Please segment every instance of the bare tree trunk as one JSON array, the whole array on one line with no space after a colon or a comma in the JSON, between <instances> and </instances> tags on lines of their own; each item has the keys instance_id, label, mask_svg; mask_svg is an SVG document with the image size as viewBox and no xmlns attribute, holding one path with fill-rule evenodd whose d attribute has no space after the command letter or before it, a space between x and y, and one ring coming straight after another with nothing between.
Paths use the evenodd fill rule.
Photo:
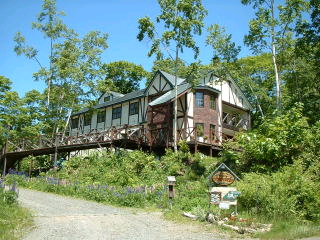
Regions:
<instances>
[{"instance_id":1,"label":"bare tree trunk","mask_svg":"<svg viewBox=\"0 0 320 240\"><path fill-rule=\"evenodd\" d=\"M51 41L50 44L50 75L48 81L48 86L47 101L47 105L49 109L50 99L51 86L52 72L52 55L53 45L52 38L49 40Z\"/></svg>"},{"instance_id":2,"label":"bare tree trunk","mask_svg":"<svg viewBox=\"0 0 320 240\"><path fill-rule=\"evenodd\" d=\"M176 46L175 67L175 93L174 110L174 151L177 152L177 78L178 70L177 72L178 64L178 43Z\"/></svg>"},{"instance_id":3,"label":"bare tree trunk","mask_svg":"<svg viewBox=\"0 0 320 240\"><path fill-rule=\"evenodd\" d=\"M278 70L276 59L276 50L274 42L272 44L272 56L274 68L276 84L276 97L277 109L280 109L281 107L281 95L280 82Z\"/></svg>"},{"instance_id":4,"label":"bare tree trunk","mask_svg":"<svg viewBox=\"0 0 320 240\"><path fill-rule=\"evenodd\" d=\"M275 29L273 25L272 27L272 40L272 57L274 68L276 84L276 104L278 111L281 107L281 95L280 82L278 70L276 55L276 51L275 36ZM272 19L274 20L275 18L274 13L275 15L274 8L274 0L272 0L271 3Z\"/></svg>"}]
</instances>

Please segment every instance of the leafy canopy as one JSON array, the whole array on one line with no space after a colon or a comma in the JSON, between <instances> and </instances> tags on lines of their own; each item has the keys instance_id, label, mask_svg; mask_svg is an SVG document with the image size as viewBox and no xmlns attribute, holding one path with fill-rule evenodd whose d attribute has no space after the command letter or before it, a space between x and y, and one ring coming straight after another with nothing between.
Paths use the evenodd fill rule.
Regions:
<instances>
[{"instance_id":1,"label":"leafy canopy","mask_svg":"<svg viewBox=\"0 0 320 240\"><path fill-rule=\"evenodd\" d=\"M169 51L170 42L174 42L177 49L177 51L183 52L184 47L191 48L194 52L195 59L199 54L199 50L193 37L195 35L201 35L203 26L204 26L203 21L207 13L200 0L158 0L161 13L157 16L156 21L158 23L163 23L165 29L162 34L157 32L156 27L149 17L140 18L138 22L139 24L139 32L137 36L138 40L141 41L145 38L149 38L152 42L152 45L148 54L148 56L156 55L158 60L163 58L163 52L161 49L161 44L168 53Z\"/></svg>"}]
</instances>

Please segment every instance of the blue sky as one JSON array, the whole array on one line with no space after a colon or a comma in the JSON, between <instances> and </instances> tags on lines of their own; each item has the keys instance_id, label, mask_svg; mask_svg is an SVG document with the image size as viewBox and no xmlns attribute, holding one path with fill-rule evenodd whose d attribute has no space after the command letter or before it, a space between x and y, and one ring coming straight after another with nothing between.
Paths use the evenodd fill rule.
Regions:
<instances>
[{"instance_id":1,"label":"blue sky","mask_svg":"<svg viewBox=\"0 0 320 240\"><path fill-rule=\"evenodd\" d=\"M82 36L86 33L92 30L98 30L109 34L108 43L109 47L103 55L103 61L107 63L120 60L124 60L132 62L136 64L141 64L147 71L151 70L153 58L148 58L147 55L150 45L147 41L139 42L136 37L138 30L138 19L147 15L154 19L159 12L159 8L156 0L57 0L57 9L63 11L67 14L63 19L66 24L77 32ZM28 59L23 56L17 56L13 50L14 46L13 38L16 32L21 31L26 38L29 44L33 46L39 50L39 58L43 65L48 66L48 61L49 43L48 39L44 39L41 33L31 28L31 23L36 20L36 16L41 10L42 0L0 0L0 75L7 77L13 82L12 88L22 96L28 91L34 89L41 90L45 87L43 82L35 82L32 77L33 73L39 70L38 65L33 61ZM249 50L243 46L243 37L248 31L248 22L254 15L252 8L248 6L243 6L239 0L203 0L203 4L209 13L205 21L205 27L216 23L226 27L227 33L231 33L235 42L242 47L241 56L245 56L250 54ZM202 36L197 38L197 42L200 47L200 54L199 58L203 64L208 64L212 56L212 50L204 44L206 33L205 28ZM193 61L193 56L190 52L186 51L182 57L188 64Z\"/></svg>"}]
</instances>

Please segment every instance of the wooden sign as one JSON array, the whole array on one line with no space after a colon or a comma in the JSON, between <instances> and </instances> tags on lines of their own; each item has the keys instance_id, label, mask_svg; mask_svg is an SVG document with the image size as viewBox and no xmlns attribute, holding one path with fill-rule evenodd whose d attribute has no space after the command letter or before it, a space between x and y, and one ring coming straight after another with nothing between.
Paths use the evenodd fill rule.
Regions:
<instances>
[{"instance_id":1,"label":"wooden sign","mask_svg":"<svg viewBox=\"0 0 320 240\"><path fill-rule=\"evenodd\" d=\"M234 172L229 169L223 162L209 177L209 181L215 185L216 186L227 186L231 184L236 180L240 180L239 179Z\"/></svg>"},{"instance_id":2,"label":"wooden sign","mask_svg":"<svg viewBox=\"0 0 320 240\"><path fill-rule=\"evenodd\" d=\"M221 203L225 203L229 205L237 205L237 199L240 194L240 193L236 188L232 187L214 187L210 189L210 203L216 205L220 205Z\"/></svg>"},{"instance_id":3,"label":"wooden sign","mask_svg":"<svg viewBox=\"0 0 320 240\"><path fill-rule=\"evenodd\" d=\"M216 184L222 186L227 186L233 183L235 179L228 171L217 171L212 177L212 181Z\"/></svg>"},{"instance_id":4,"label":"wooden sign","mask_svg":"<svg viewBox=\"0 0 320 240\"><path fill-rule=\"evenodd\" d=\"M221 201L221 192L213 191L215 192L211 192L210 195L210 203L216 205L218 205Z\"/></svg>"}]
</instances>

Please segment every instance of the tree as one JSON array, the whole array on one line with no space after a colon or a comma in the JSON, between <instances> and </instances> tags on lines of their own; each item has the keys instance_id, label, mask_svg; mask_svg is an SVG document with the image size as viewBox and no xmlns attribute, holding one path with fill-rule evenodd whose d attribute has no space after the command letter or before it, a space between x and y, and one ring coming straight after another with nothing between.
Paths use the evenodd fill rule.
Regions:
<instances>
[{"instance_id":1,"label":"tree","mask_svg":"<svg viewBox=\"0 0 320 240\"><path fill-rule=\"evenodd\" d=\"M320 83L319 79L320 71L320 17L319 0L310 0L310 7L311 13L309 21L303 22L296 27L297 33L299 34L293 53L294 61L289 62L291 71L287 71L285 76L286 78L286 84L288 92L288 104L292 105L296 102L300 102L304 103L304 115L308 117L310 123L314 123L320 119L320 115L318 109L320 109Z\"/></svg>"},{"instance_id":2,"label":"tree","mask_svg":"<svg viewBox=\"0 0 320 240\"><path fill-rule=\"evenodd\" d=\"M97 95L97 91L95 88L97 81L103 79L104 73L101 60L101 54L108 46L106 42L108 35L97 31L91 31L82 38L74 31L66 26L60 18L64 14L57 11L55 0L44 0L41 11L38 17L38 21L33 23L32 27L43 33L44 37L50 39L50 54L48 58L48 66L40 62L38 57L39 51L27 44L25 39L21 33L17 33L14 40L16 41L15 52L19 55L24 55L28 58L34 60L39 64L40 70L33 75L35 80L43 80L48 84L45 90L47 97L47 108L45 114L45 120L49 129L45 132L55 134L63 124L66 113L70 108L76 110L81 104Z\"/></svg>"},{"instance_id":3,"label":"tree","mask_svg":"<svg viewBox=\"0 0 320 240\"><path fill-rule=\"evenodd\" d=\"M38 106L35 106L35 103L40 100L44 100L44 97L39 97L38 92L34 90L30 92L28 92L24 98L20 98L17 92L11 90L11 81L7 78L0 76L0 147L4 144L8 138L12 138L31 137L39 134L40 129L41 123L40 123L42 115Z\"/></svg>"},{"instance_id":4,"label":"tree","mask_svg":"<svg viewBox=\"0 0 320 240\"><path fill-rule=\"evenodd\" d=\"M164 23L164 30L161 34L157 32L156 27L149 17L146 17L139 19L139 32L137 36L138 40L141 41L145 38L149 38L152 42L152 45L148 54L148 56L156 55L157 59L162 59L164 54L160 47L163 47L171 59L175 61L175 90L174 113L174 149L177 150L177 86L178 68L179 52L183 53L185 47L193 50L195 59L199 55L199 50L194 39L194 35L201 35L204 23L203 22L204 18L207 14L207 12L203 6L201 0L158 0L161 13L156 18L156 23ZM174 45L175 49L174 51L175 57L173 58L169 50L170 45Z\"/></svg>"},{"instance_id":5,"label":"tree","mask_svg":"<svg viewBox=\"0 0 320 240\"><path fill-rule=\"evenodd\" d=\"M241 0L242 3L246 5L252 4L254 9L256 9L255 18L250 21L249 26L249 34L245 36L245 44L251 47L254 53L261 53L264 51L270 51L271 53L274 71L276 90L276 103L277 109L281 109L281 85L279 60L278 57L279 53L284 53L286 49L292 47L292 38L296 24L302 21L302 14L308 4L303 0L287 0L284 6L280 5L276 8L274 0Z\"/></svg>"},{"instance_id":6,"label":"tree","mask_svg":"<svg viewBox=\"0 0 320 240\"><path fill-rule=\"evenodd\" d=\"M296 104L292 109L280 115L270 115L264 119L262 124L252 131L240 133L236 136L236 141L230 143L224 146L226 150L223 153L224 160L231 161L230 164L237 162L237 167L239 171L248 172L253 171L263 173L278 171L283 166L291 164L310 150L307 150L310 146L315 141L315 137L310 130L306 117L303 117L302 110L302 104ZM241 151L234 151L234 149L241 149ZM232 148L228 148L231 144ZM310 161L310 159L305 160Z\"/></svg>"},{"instance_id":7,"label":"tree","mask_svg":"<svg viewBox=\"0 0 320 240\"><path fill-rule=\"evenodd\" d=\"M103 65L103 69L106 74L105 80L99 83L102 87L109 86L110 90L118 92L125 94L139 89L140 81L148 76L148 72L145 71L141 65L137 65L126 61L116 61L118 62L113 62ZM103 87L101 90L104 91Z\"/></svg>"},{"instance_id":8,"label":"tree","mask_svg":"<svg viewBox=\"0 0 320 240\"><path fill-rule=\"evenodd\" d=\"M16 99L12 96L14 95L18 96L17 95L16 93L12 93L11 90L11 81L7 78L3 76L0 76L0 134L0 148L2 148L5 142L7 137L13 120L9 113L10 113L9 109L10 107L15 105L15 101Z\"/></svg>"},{"instance_id":9,"label":"tree","mask_svg":"<svg viewBox=\"0 0 320 240\"><path fill-rule=\"evenodd\" d=\"M43 33L45 38L50 38L50 61L53 54L53 43L63 36L71 32L59 17L64 16L64 12L57 12L55 0L44 0L42 7L42 12L40 12L37 19L38 21L32 23L32 27L38 30ZM50 93L52 77L53 72L52 69L52 65L51 60L49 69L47 69L43 66L39 60L38 55L38 50L37 50L31 46L26 45L26 41L22 34L19 31L15 36L14 41L17 43L14 49L18 56L24 54L27 58L35 60L38 64L40 68L41 74L45 81L48 89L47 94L47 104L50 105Z\"/></svg>"},{"instance_id":10,"label":"tree","mask_svg":"<svg viewBox=\"0 0 320 240\"><path fill-rule=\"evenodd\" d=\"M213 59L219 58L220 59L228 63L231 62L235 62L237 59L237 57L241 50L241 47L237 46L236 46L234 42L232 42L232 36L231 34L227 34L225 28L221 27L217 24L214 24L208 27L208 35L206 39L206 45L208 45L212 47L213 53Z\"/></svg>"},{"instance_id":11,"label":"tree","mask_svg":"<svg viewBox=\"0 0 320 240\"><path fill-rule=\"evenodd\" d=\"M212 47L213 52L213 56L212 61L208 68L215 71L217 75L227 78L230 77L237 81L240 86L243 91L244 89L248 99L252 105L257 105L258 110L263 118L264 115L256 88L253 87L254 83L253 75L249 76L252 72L250 73L243 71L243 66L241 66L245 61L238 62L238 55L241 51L241 47L236 45L232 40L232 34L227 34L225 28L221 27L217 24L212 24L208 29L208 35L206 39L206 44ZM254 96L254 98L251 97Z\"/></svg>"}]
</instances>

